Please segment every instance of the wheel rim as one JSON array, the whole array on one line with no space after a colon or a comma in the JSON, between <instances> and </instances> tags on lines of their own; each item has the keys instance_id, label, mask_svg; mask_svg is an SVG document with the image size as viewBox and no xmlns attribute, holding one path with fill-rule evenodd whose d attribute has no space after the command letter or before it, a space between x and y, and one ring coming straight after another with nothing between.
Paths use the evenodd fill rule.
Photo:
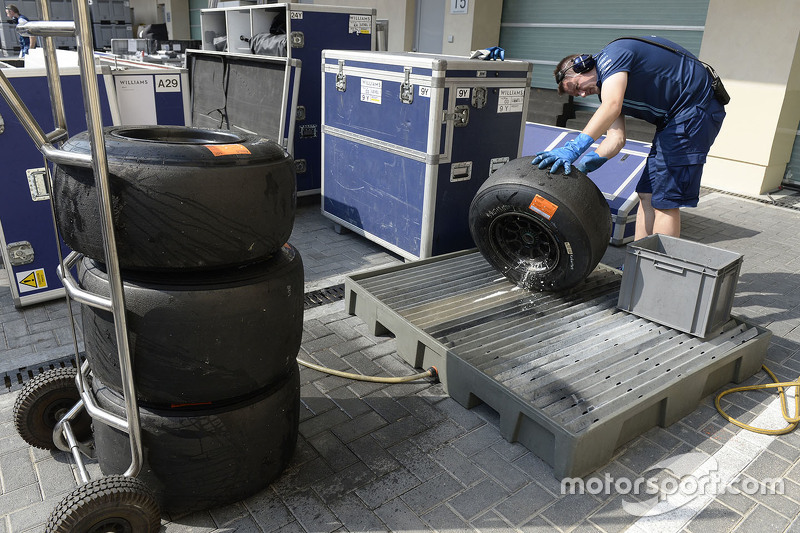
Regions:
<instances>
[{"instance_id":1,"label":"wheel rim","mask_svg":"<svg viewBox=\"0 0 800 533\"><path fill-rule=\"evenodd\" d=\"M135 533L132 528L131 523L122 518L116 517L114 518L107 518L92 526L86 533Z\"/></svg>"},{"instance_id":2,"label":"wheel rim","mask_svg":"<svg viewBox=\"0 0 800 533\"><path fill-rule=\"evenodd\" d=\"M61 419L75 404L80 398L77 394L75 398L58 398L45 406L44 407L41 415L41 419L47 429L54 429L56 425Z\"/></svg>"},{"instance_id":3,"label":"wheel rim","mask_svg":"<svg viewBox=\"0 0 800 533\"><path fill-rule=\"evenodd\" d=\"M490 242L495 251L509 267L523 274L531 274L538 275L551 271L558 263L560 256L559 248L551 230L534 217L517 213L507 213L496 218L491 224L489 230Z\"/></svg>"}]
</instances>

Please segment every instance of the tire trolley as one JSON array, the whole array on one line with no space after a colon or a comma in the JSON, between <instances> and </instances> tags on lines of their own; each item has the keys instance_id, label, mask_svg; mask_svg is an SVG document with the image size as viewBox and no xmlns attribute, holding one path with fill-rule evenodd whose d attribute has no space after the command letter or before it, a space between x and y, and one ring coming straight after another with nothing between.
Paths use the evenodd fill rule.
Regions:
<instances>
[{"instance_id":1,"label":"tire trolley","mask_svg":"<svg viewBox=\"0 0 800 533\"><path fill-rule=\"evenodd\" d=\"M19 34L42 37L46 70L55 129L48 133L44 132L0 68L0 91L44 157L49 190L52 191L52 174L49 164L63 164L91 168L95 176L110 293L107 297L82 290L69 272L82 256L74 251L64 257L59 241L59 260L58 275L64 285L78 368L57 368L44 372L24 386L14 406L15 426L24 440L35 447L63 450L72 453L82 484L66 496L54 509L45 528L47 532L69 533L118 531L133 532L156 532L160 527L160 510L154 494L137 476L142 468L143 456L140 419L134 382L126 322L124 296L113 226L108 164L105 148L91 26L87 0L72 1L74 21L51 21L49 0L39 0L42 21L32 21L18 28ZM112 313L120 363L125 411L123 418L99 407L90 390L88 361L81 362L71 300ZM60 148L68 136L63 98L53 37L76 37L87 128L91 142L91 155L68 152ZM131 464L125 473L90 480L83 457L95 457L90 422L95 419L128 434L131 452Z\"/></svg>"}]
</instances>

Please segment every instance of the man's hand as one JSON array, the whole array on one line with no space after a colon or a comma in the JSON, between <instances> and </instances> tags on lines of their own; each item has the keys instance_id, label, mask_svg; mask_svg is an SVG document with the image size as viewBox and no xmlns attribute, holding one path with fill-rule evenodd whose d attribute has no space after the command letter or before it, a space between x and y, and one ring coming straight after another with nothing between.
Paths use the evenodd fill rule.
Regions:
<instances>
[{"instance_id":1,"label":"man's hand","mask_svg":"<svg viewBox=\"0 0 800 533\"><path fill-rule=\"evenodd\" d=\"M597 169L609 160L608 159L599 155L594 151L593 151L586 154L575 166L580 172L587 174Z\"/></svg>"},{"instance_id":2,"label":"man's hand","mask_svg":"<svg viewBox=\"0 0 800 533\"><path fill-rule=\"evenodd\" d=\"M571 165L585 150L589 148L594 141L594 139L588 135L581 133L579 136L565 144L565 146L548 151L539 152L532 161L532 164L538 164L539 168L543 169L551 166L550 173L553 173L563 166L564 170L564 174L570 174L571 170Z\"/></svg>"}]
</instances>

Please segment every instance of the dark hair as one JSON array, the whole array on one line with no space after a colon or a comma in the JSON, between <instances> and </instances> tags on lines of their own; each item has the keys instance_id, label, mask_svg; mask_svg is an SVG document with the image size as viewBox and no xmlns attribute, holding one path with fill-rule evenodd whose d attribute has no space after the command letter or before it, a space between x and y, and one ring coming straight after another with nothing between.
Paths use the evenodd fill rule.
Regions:
<instances>
[{"instance_id":1,"label":"dark hair","mask_svg":"<svg viewBox=\"0 0 800 533\"><path fill-rule=\"evenodd\" d=\"M557 65L553 73L554 77L558 80L558 74L569 68L574 63L574 59L581 54L573 54L563 58ZM566 72L564 77L558 85L558 95L564 94L563 83L566 78Z\"/></svg>"},{"instance_id":2,"label":"dark hair","mask_svg":"<svg viewBox=\"0 0 800 533\"><path fill-rule=\"evenodd\" d=\"M13 4L8 4L6 7L6 9L11 11L16 14L20 14L20 12L17 6Z\"/></svg>"}]
</instances>

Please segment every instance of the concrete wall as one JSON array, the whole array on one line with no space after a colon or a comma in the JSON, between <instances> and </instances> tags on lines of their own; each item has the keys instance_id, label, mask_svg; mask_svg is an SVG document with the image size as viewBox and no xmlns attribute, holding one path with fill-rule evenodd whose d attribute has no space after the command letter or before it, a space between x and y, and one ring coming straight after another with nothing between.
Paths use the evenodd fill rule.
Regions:
<instances>
[{"instance_id":1,"label":"concrete wall","mask_svg":"<svg viewBox=\"0 0 800 533\"><path fill-rule=\"evenodd\" d=\"M188 0L163 0L166 8L166 11L170 13L169 22L167 22L169 34L171 39L190 39L191 35L189 20L189 4Z\"/></svg>"},{"instance_id":2,"label":"concrete wall","mask_svg":"<svg viewBox=\"0 0 800 533\"><path fill-rule=\"evenodd\" d=\"M158 4L164 4L165 12L170 14L169 19L167 23L169 35L171 39L190 39L189 6L188 0L130 0L130 6L133 10L133 27L135 32L139 25L157 23L158 22Z\"/></svg>"},{"instance_id":3,"label":"concrete wall","mask_svg":"<svg viewBox=\"0 0 800 533\"><path fill-rule=\"evenodd\" d=\"M385 19L389 21L388 42L388 50L397 52L411 50L414 42L415 30L416 0L315 0L313 4L375 8L377 19Z\"/></svg>"},{"instance_id":4,"label":"concrete wall","mask_svg":"<svg viewBox=\"0 0 800 533\"><path fill-rule=\"evenodd\" d=\"M722 78L732 100L726 107L727 115L721 131L711 151L703 174L703 185L744 194L761 194L778 188L789 160L800 117L800 11L797 0L711 0L699 57L713 66Z\"/></svg>"},{"instance_id":5,"label":"concrete wall","mask_svg":"<svg viewBox=\"0 0 800 533\"><path fill-rule=\"evenodd\" d=\"M470 0L467 14L450 13L450 6L448 1L446 7L444 27L444 35L442 47L442 53L448 55L468 55L473 50L482 49L498 45L502 10L503 0Z\"/></svg>"},{"instance_id":6,"label":"concrete wall","mask_svg":"<svg viewBox=\"0 0 800 533\"><path fill-rule=\"evenodd\" d=\"M144 24L158 23L158 13L157 6L158 2L155 0L130 0L130 6L133 10L133 26L135 31L138 26Z\"/></svg>"}]
</instances>

